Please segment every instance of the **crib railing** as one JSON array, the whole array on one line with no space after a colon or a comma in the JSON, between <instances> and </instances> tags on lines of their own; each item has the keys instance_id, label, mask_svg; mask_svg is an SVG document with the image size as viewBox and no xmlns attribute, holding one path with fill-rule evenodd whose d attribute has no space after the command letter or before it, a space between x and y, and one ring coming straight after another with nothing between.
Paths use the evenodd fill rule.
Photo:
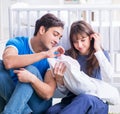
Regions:
<instances>
[{"instance_id":1,"label":"crib railing","mask_svg":"<svg viewBox=\"0 0 120 114\"><path fill-rule=\"evenodd\" d=\"M30 38L33 34L34 27L35 21L39 18L44 14L48 12L55 14L57 16L62 19L65 23L65 28L63 37L60 43L66 49L68 49L70 46L68 39L70 26L73 21L80 20L84 20L91 24L95 30L95 31L100 33L101 34L103 38L102 40L102 44L105 49L109 51L111 59L111 63L112 63L114 67L115 75L117 75L119 77L120 72L120 68L116 68L118 64L120 61L118 58L118 57L120 53L120 14L119 16L120 9L120 5L95 5L97 6L89 5L58 5L56 6L28 6L23 8L19 7L19 8L14 7L10 7L9 10L9 33L11 38L16 36L23 35L30 36ZM67 42L67 46L66 44Z\"/></svg>"}]
</instances>

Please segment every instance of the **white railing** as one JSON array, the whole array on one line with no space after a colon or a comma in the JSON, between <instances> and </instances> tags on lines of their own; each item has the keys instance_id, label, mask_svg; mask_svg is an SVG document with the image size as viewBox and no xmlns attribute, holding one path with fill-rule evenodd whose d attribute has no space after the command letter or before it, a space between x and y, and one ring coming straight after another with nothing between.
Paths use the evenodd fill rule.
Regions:
<instances>
[{"instance_id":1,"label":"white railing","mask_svg":"<svg viewBox=\"0 0 120 114\"><path fill-rule=\"evenodd\" d=\"M120 68L116 68L118 64L120 61L118 58L118 57L120 53L120 13L119 15L120 9L120 5L95 5L97 6L89 5L60 5L56 6L28 6L23 8L19 7L20 8L10 7L9 10L9 26L10 36L11 38L20 35L24 35L32 37L34 28L35 21L39 18L44 14L48 12L53 13L60 18L65 22L65 31L62 39L60 43L66 49L68 49L70 46L68 39L69 35L69 29L72 22L78 20L84 20L91 24L95 30L95 31L99 32L103 36L102 43L103 47L110 52L111 62L113 64L115 72L115 76L118 75L116 76L120 77Z\"/></svg>"}]
</instances>

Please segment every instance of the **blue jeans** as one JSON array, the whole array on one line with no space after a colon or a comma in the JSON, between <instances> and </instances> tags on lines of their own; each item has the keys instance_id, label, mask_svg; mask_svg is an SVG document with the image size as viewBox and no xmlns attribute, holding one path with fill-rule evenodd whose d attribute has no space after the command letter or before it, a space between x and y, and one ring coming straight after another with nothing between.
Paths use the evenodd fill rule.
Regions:
<instances>
[{"instance_id":1,"label":"blue jeans","mask_svg":"<svg viewBox=\"0 0 120 114\"><path fill-rule=\"evenodd\" d=\"M65 99L65 97L63 102L62 100L62 102L55 105L49 108L47 112L45 113L48 114L70 114L68 113L73 114L108 114L108 105L105 103L100 99L94 96L85 94L81 94L77 96L74 95L73 99L72 97L70 97Z\"/></svg>"},{"instance_id":2,"label":"blue jeans","mask_svg":"<svg viewBox=\"0 0 120 114\"><path fill-rule=\"evenodd\" d=\"M9 72L5 69L3 64L1 60L0 63L0 111L2 111L1 114L29 114L30 112L34 112L31 114L44 114L47 109L51 106L52 102L52 100L45 100L41 98L37 95L32 87L29 83L22 83L18 81L17 85L15 85L9 74ZM41 74L39 72L36 67L35 67L31 65L29 66L27 66L26 69L37 76L41 81L42 79Z\"/></svg>"}]
</instances>

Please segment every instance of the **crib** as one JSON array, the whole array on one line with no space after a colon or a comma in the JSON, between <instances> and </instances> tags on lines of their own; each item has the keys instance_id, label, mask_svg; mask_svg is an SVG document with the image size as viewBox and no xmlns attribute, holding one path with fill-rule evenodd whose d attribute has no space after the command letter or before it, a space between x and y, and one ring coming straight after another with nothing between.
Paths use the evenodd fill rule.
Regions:
<instances>
[{"instance_id":1,"label":"crib","mask_svg":"<svg viewBox=\"0 0 120 114\"><path fill-rule=\"evenodd\" d=\"M119 65L120 61L120 17L119 13L120 11L120 5L99 5L95 6L91 5L66 5L50 6L52 5L46 6L32 6L25 4L18 4L9 7L9 32L10 38L13 38L17 36L28 36L31 38L33 35L35 23L36 20L46 13L52 13L58 17L65 22L65 26L63 36L60 42L60 46L61 45L66 49L70 48L70 44L68 39L69 37L69 32L70 26L73 21L80 20L84 20L89 23L91 24L95 31L100 33L102 36L102 44L103 48L109 52L112 65L113 65L115 73L113 77L113 84L120 89L120 69Z\"/></svg>"},{"instance_id":2,"label":"crib","mask_svg":"<svg viewBox=\"0 0 120 114\"><path fill-rule=\"evenodd\" d=\"M70 26L73 21L80 20L84 20L91 24L95 31L100 33L102 36L102 45L106 51L107 50L110 54L110 56L111 62L114 67L115 74L114 77L118 77L113 81L119 81L118 84L120 81L120 79L118 79L120 76L120 70L119 65L120 61L119 56L120 58L120 14L119 16L120 9L120 5L95 5L97 6L89 5L66 5L50 6L52 5L44 6L32 6L25 4L20 4L18 5L14 5L9 8L9 30L10 38L12 38L16 36L23 36L21 35L32 37L34 30L35 21L47 12L55 14L58 17L65 22L65 25L63 37L60 42L60 46L61 45L66 49L68 49L70 46L69 39L68 41L69 36L69 32Z\"/></svg>"}]
</instances>

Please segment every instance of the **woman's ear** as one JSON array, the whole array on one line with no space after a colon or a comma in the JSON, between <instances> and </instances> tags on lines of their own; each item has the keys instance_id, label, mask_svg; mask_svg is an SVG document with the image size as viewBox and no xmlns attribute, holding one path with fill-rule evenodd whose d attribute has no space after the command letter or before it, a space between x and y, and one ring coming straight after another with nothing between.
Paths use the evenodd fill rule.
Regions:
<instances>
[{"instance_id":1,"label":"woman's ear","mask_svg":"<svg viewBox=\"0 0 120 114\"><path fill-rule=\"evenodd\" d=\"M90 40L94 39L92 35L92 34L89 36Z\"/></svg>"},{"instance_id":2,"label":"woman's ear","mask_svg":"<svg viewBox=\"0 0 120 114\"><path fill-rule=\"evenodd\" d=\"M94 45L94 39L95 38L91 37L91 44Z\"/></svg>"},{"instance_id":3,"label":"woman's ear","mask_svg":"<svg viewBox=\"0 0 120 114\"><path fill-rule=\"evenodd\" d=\"M46 33L45 32L45 27L43 26L42 25L39 29L39 33L42 34Z\"/></svg>"},{"instance_id":4,"label":"woman's ear","mask_svg":"<svg viewBox=\"0 0 120 114\"><path fill-rule=\"evenodd\" d=\"M90 37L90 40L94 40L94 38L92 37Z\"/></svg>"}]
</instances>

